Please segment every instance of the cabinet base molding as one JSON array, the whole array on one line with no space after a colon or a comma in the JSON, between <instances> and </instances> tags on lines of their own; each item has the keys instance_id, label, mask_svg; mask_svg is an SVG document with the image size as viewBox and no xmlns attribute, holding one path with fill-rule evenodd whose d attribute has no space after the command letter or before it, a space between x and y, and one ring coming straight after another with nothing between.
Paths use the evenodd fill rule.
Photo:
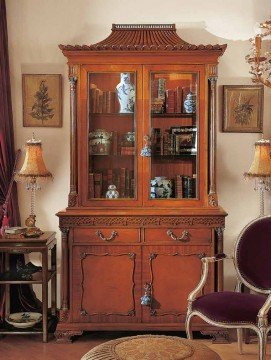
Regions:
<instances>
[{"instance_id":1,"label":"cabinet base molding","mask_svg":"<svg viewBox=\"0 0 271 360\"><path fill-rule=\"evenodd\" d=\"M81 330L66 330L60 331L62 330L56 330L54 334L56 339L56 342L59 343L72 343L72 337L75 336L79 336L83 334L83 331Z\"/></svg>"}]
</instances>

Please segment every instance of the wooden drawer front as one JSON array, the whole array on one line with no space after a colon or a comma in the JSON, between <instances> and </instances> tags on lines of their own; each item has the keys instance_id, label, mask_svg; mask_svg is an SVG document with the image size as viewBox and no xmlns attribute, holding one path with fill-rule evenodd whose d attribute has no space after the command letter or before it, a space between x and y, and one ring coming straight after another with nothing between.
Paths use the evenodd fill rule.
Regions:
<instances>
[{"instance_id":1,"label":"wooden drawer front","mask_svg":"<svg viewBox=\"0 0 271 360\"><path fill-rule=\"evenodd\" d=\"M200 229L178 228L149 228L145 230L145 242L157 243L186 244L204 244L211 243L211 229Z\"/></svg>"},{"instance_id":2,"label":"wooden drawer front","mask_svg":"<svg viewBox=\"0 0 271 360\"><path fill-rule=\"evenodd\" d=\"M125 244L132 243L140 243L140 229L118 228L75 228L74 231L74 243L103 244L112 244L127 243Z\"/></svg>"}]
</instances>

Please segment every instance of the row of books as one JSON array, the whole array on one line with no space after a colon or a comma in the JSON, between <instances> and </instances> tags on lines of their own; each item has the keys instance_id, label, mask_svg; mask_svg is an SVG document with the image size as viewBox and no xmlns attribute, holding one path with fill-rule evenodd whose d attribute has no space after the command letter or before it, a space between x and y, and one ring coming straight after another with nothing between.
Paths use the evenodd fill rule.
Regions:
<instances>
[{"instance_id":1,"label":"row of books","mask_svg":"<svg viewBox=\"0 0 271 360\"><path fill-rule=\"evenodd\" d=\"M192 177L190 176L180 175L176 175L175 184L175 198L195 198L196 196L196 177L195 173Z\"/></svg>"},{"instance_id":2,"label":"row of books","mask_svg":"<svg viewBox=\"0 0 271 360\"><path fill-rule=\"evenodd\" d=\"M117 100L116 92L114 91L104 91L98 88L96 84L90 82L89 109L90 113L115 113L119 111L119 104Z\"/></svg>"},{"instance_id":3,"label":"row of books","mask_svg":"<svg viewBox=\"0 0 271 360\"><path fill-rule=\"evenodd\" d=\"M184 105L184 101L186 100L188 93L192 90L191 86L178 86L173 89L166 89L166 79L159 78L153 80L152 85L152 103L151 108L153 113L186 113Z\"/></svg>"},{"instance_id":4,"label":"row of books","mask_svg":"<svg viewBox=\"0 0 271 360\"><path fill-rule=\"evenodd\" d=\"M191 154L197 154L197 130L195 126L181 126L179 127L173 127L164 130L160 128L153 128L151 137L152 149L152 153L155 155L170 155Z\"/></svg>"},{"instance_id":5,"label":"row of books","mask_svg":"<svg viewBox=\"0 0 271 360\"><path fill-rule=\"evenodd\" d=\"M114 169L106 169L99 172L89 173L89 198L105 198L107 190L109 185L115 185L116 189L119 193L119 198L133 198L134 196L135 183L134 176L134 172L126 168L118 168Z\"/></svg>"}]
</instances>

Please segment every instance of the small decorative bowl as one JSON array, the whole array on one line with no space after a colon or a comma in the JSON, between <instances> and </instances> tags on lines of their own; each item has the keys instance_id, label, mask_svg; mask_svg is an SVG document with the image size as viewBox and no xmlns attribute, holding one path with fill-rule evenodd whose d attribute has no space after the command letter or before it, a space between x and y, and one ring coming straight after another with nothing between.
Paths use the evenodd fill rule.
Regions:
<instances>
[{"instance_id":1,"label":"small decorative bowl","mask_svg":"<svg viewBox=\"0 0 271 360\"><path fill-rule=\"evenodd\" d=\"M41 321L42 317L42 313L32 312L17 312L19 313L14 313L10 314L8 318L4 320L11 325L15 326L14 327L23 329L24 328L28 328L33 326L37 323Z\"/></svg>"}]
</instances>

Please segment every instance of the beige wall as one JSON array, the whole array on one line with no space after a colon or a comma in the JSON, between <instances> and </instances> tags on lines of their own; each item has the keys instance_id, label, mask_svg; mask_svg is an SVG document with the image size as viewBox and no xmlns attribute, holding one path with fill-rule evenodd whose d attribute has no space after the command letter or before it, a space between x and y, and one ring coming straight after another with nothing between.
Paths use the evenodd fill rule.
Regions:
<instances>
[{"instance_id":1,"label":"beige wall","mask_svg":"<svg viewBox=\"0 0 271 360\"><path fill-rule=\"evenodd\" d=\"M235 238L243 226L259 214L258 197L253 190L253 183L243 181L243 174L249 167L253 157L254 142L260 138L259 134L221 133L221 100L222 84L251 84L249 68L244 59L249 49L248 38L252 36L255 22L265 20L270 13L270 0L211 0L207 1L197 0L73 0L6 0L7 12L12 96L16 146L21 147L31 136L34 129L37 138L43 139L44 157L49 170L54 174L54 181L44 185L37 197L36 212L39 226L43 229L57 230L59 240L58 221L55 215L57 211L66 207L69 184L69 89L67 75L66 59L58 48L58 44L89 44L97 42L109 35L112 23L176 23L179 35L186 41L197 44L202 43L228 43L228 48L219 65L219 98L217 150L218 186L220 203L229 214L226 220L225 241L225 250L231 253ZM22 81L20 76L24 73L61 73L63 77L63 128L22 128ZM264 131L265 138L271 138L270 109L271 89L265 88ZM29 195L23 185L19 185L19 195L21 216L24 220L29 212ZM233 288L233 268L229 265L225 265L226 287ZM266 214L271 213L270 194L266 194Z\"/></svg>"}]
</instances>

